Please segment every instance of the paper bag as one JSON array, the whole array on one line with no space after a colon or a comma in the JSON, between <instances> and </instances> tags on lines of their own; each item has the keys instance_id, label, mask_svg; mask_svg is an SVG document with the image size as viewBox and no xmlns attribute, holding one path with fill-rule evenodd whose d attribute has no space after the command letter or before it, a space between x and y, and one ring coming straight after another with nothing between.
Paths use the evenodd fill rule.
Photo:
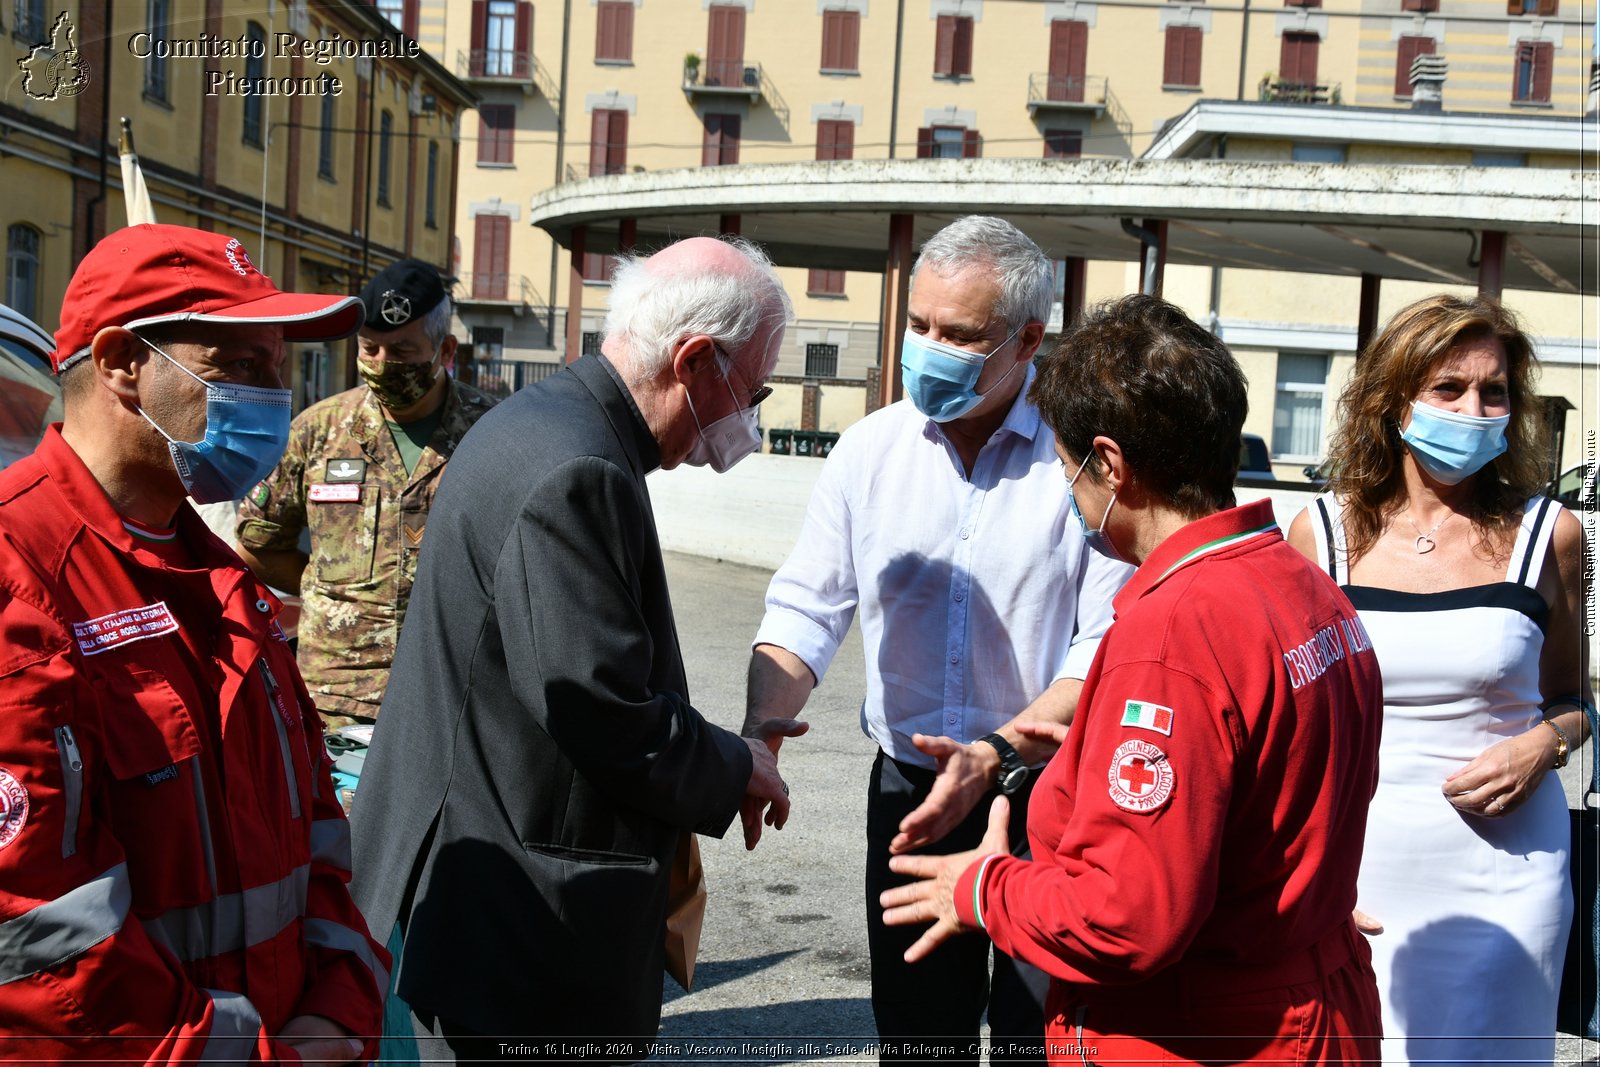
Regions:
<instances>
[{"instance_id":1,"label":"paper bag","mask_svg":"<svg viewBox=\"0 0 1600 1067\"><path fill-rule=\"evenodd\" d=\"M690 991L707 899L707 894L699 847L695 833L683 833L674 859L669 891L665 946L665 971L686 991Z\"/></svg>"}]
</instances>

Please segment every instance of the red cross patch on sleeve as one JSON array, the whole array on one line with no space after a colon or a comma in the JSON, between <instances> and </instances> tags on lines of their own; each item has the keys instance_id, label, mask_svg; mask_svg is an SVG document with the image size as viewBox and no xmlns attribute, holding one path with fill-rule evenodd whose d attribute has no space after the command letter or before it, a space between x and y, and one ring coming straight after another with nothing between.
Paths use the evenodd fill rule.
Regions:
<instances>
[{"instance_id":1,"label":"red cross patch on sleeve","mask_svg":"<svg viewBox=\"0 0 1600 1067\"><path fill-rule=\"evenodd\" d=\"M1148 741L1133 739L1124 742L1114 751L1108 775L1109 796L1118 807L1137 814L1147 814L1164 806L1171 797L1176 775L1163 750Z\"/></svg>"}]
</instances>

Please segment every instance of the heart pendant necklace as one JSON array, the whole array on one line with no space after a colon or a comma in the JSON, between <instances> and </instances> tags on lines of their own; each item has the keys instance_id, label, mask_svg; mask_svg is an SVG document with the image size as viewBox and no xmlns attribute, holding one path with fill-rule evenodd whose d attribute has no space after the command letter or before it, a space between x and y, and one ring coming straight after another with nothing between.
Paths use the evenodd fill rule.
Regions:
<instances>
[{"instance_id":1,"label":"heart pendant necklace","mask_svg":"<svg viewBox=\"0 0 1600 1067\"><path fill-rule=\"evenodd\" d=\"M1414 542L1415 551L1420 555L1430 552L1437 546L1434 536L1446 522L1453 516L1454 512L1447 512L1445 516L1428 531L1424 534L1413 518L1407 512L1406 517L1408 522L1412 525L1417 535Z\"/></svg>"}]
</instances>

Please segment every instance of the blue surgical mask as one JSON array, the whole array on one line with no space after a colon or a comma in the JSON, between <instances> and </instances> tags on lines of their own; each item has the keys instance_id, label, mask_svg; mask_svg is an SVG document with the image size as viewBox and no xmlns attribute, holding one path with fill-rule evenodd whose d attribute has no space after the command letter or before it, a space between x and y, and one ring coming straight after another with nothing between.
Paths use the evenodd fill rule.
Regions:
<instances>
[{"instance_id":1,"label":"blue surgical mask","mask_svg":"<svg viewBox=\"0 0 1600 1067\"><path fill-rule=\"evenodd\" d=\"M182 371L199 381L206 389L206 429L201 442L177 442L139 407L139 413L167 440L175 468L189 495L200 504L237 500L272 471L285 452L292 418L292 395L290 391L205 381L141 336L143 342Z\"/></svg>"},{"instance_id":2,"label":"blue surgical mask","mask_svg":"<svg viewBox=\"0 0 1600 1067\"><path fill-rule=\"evenodd\" d=\"M1090 530L1077 504L1073 490L1075 483L1082 474L1087 465L1086 460L1068 481L1069 500L1071 511L1079 526L1086 545L1103 556L1118 562L1127 562L1116 549L1105 530L1105 526L1116 499L1115 491L1109 502L1099 528Z\"/></svg>"},{"instance_id":3,"label":"blue surgical mask","mask_svg":"<svg viewBox=\"0 0 1600 1067\"><path fill-rule=\"evenodd\" d=\"M987 358L1006 346L1021 331L1019 327L988 354L975 353L907 330L903 339L901 356L902 380L906 394L920 412L937 422L949 422L964 416L983 399L975 386ZM997 388L1018 364L1014 365L991 389Z\"/></svg>"},{"instance_id":4,"label":"blue surgical mask","mask_svg":"<svg viewBox=\"0 0 1600 1067\"><path fill-rule=\"evenodd\" d=\"M1511 416L1479 417L1450 411L1420 402L1413 402L1411 422L1401 435L1420 466L1435 480L1446 485L1454 485L1474 474L1508 449L1504 434Z\"/></svg>"}]
</instances>

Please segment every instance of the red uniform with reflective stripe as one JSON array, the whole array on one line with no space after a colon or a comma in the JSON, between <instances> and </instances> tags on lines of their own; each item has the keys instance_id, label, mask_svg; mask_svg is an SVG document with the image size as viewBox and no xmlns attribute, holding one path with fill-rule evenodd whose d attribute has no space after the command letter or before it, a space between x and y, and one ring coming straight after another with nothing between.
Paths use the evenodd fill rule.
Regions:
<instances>
[{"instance_id":1,"label":"red uniform with reflective stripe","mask_svg":"<svg viewBox=\"0 0 1600 1067\"><path fill-rule=\"evenodd\" d=\"M275 620L280 604L186 506L179 511L177 552L192 562L175 566L171 548L145 544L131 535L87 469L53 427L34 454L0 473L0 767L25 789L28 809L15 836L0 848L0 1061L100 1058L122 1062L203 1061L221 1056L299 1062L292 1052L269 1038L297 1014L323 1015L358 1035L378 1031L388 961L348 896L348 830L332 789L317 718Z\"/></svg>"},{"instance_id":2,"label":"red uniform with reflective stripe","mask_svg":"<svg viewBox=\"0 0 1600 1067\"><path fill-rule=\"evenodd\" d=\"M1030 801L1031 862L1000 856L968 868L956 887L956 903L964 923L985 926L998 948L1040 966L1054 977L1047 1007L1047 1053L1056 1062L1319 1062L1376 1059L1381 1025L1369 952L1350 924L1368 805L1376 785L1382 698L1378 667L1353 608L1335 585L1282 539L1266 501L1203 518L1176 532L1147 559L1115 599L1116 616L1086 680L1069 740L1043 772Z\"/></svg>"}]
</instances>

